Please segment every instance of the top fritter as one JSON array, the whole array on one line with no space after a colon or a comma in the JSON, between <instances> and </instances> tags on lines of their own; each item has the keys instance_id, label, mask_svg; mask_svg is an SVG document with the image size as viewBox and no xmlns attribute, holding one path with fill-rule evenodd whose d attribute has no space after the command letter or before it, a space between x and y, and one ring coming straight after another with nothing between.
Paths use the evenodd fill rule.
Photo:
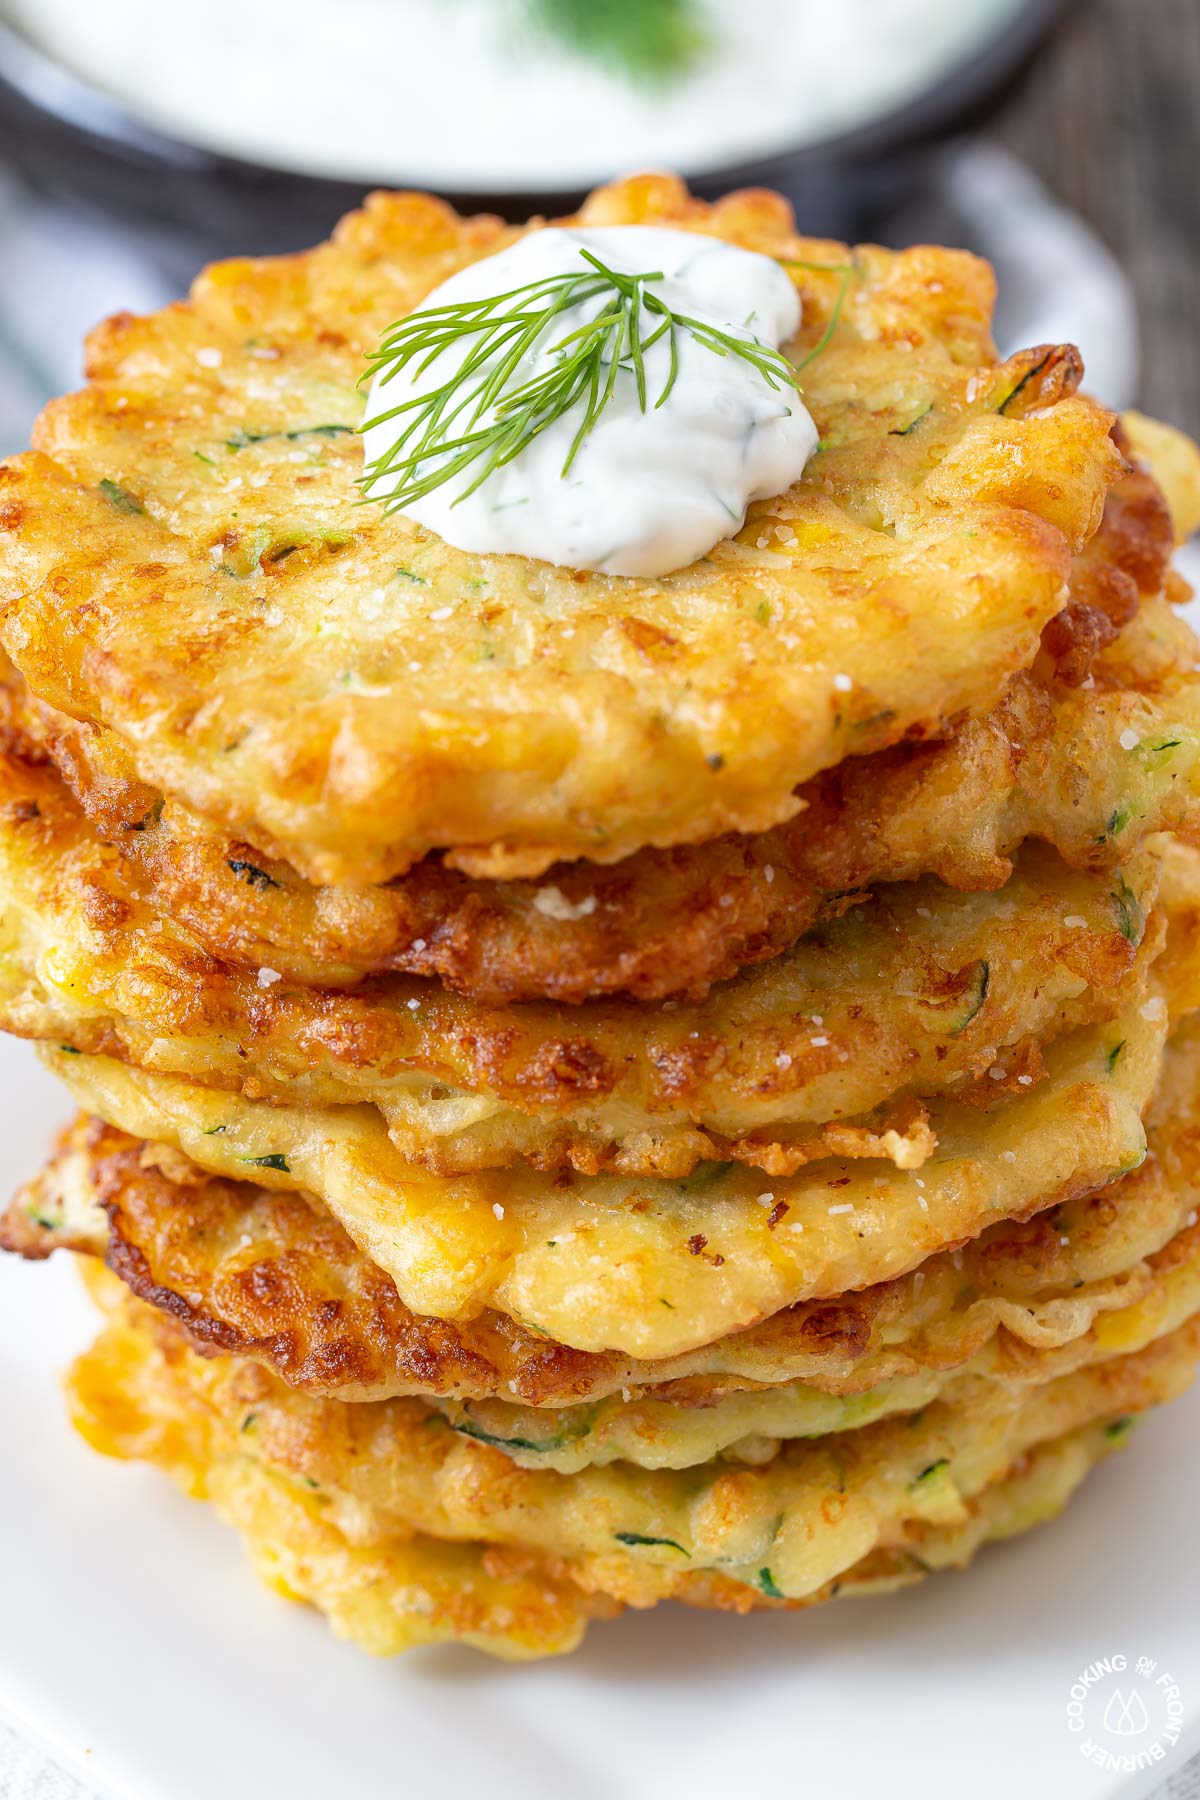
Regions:
<instances>
[{"instance_id":1,"label":"top fritter","mask_svg":"<svg viewBox=\"0 0 1200 1800\"><path fill-rule=\"evenodd\" d=\"M578 572L514 555L465 554L401 515L362 500L361 377L384 332L457 269L503 248L515 235L491 217L462 221L436 200L378 194L322 248L292 259L221 264L200 278L190 301L143 320L119 315L91 339L88 389L47 409L32 453L0 466L0 585L4 644L37 697L98 731L119 766L320 883L385 881L434 849L471 875L529 876L566 857L611 862L639 849L766 829L796 813L795 787L845 756L940 732L959 716L994 708L1014 673L1033 664L1043 626L1062 608L1071 559L1094 531L1121 461L1109 438L1111 417L1074 392L1080 367L1073 351L1040 349L998 364L990 343L991 272L963 252L846 248L797 238L784 201L755 191L707 208L667 178L640 178L594 194L579 217L588 226L650 223L705 233L785 261L802 298L803 325L788 349L800 380L821 441L800 482L777 499L753 502L745 526L690 566L654 580Z\"/></svg>"}]
</instances>

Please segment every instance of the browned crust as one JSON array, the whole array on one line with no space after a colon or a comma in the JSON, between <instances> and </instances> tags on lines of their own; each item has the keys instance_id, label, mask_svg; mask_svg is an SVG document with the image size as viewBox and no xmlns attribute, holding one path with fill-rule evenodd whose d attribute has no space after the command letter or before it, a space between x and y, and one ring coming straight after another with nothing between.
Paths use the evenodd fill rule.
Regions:
<instances>
[{"instance_id":1,"label":"browned crust","mask_svg":"<svg viewBox=\"0 0 1200 1800\"><path fill-rule=\"evenodd\" d=\"M359 889L311 886L286 865L218 832L138 782L116 740L34 701L14 682L0 694L0 737L30 753L51 756L100 832L138 863L163 908L190 928L215 954L251 967L265 963L300 981L335 987L387 971L434 977L461 993L496 1004L543 997L571 1003L620 992L642 1000L701 996L711 985L785 950L817 920L845 909L866 885L931 873L962 889L998 888L1009 877L1023 799L1044 783L1047 746L1060 706L1053 693L1080 686L1140 604L1164 587L1172 545L1170 518L1159 487L1145 470L1132 469L1111 491L1099 533L1075 561L1071 604L1046 630L1041 680L1021 676L995 714L966 723L949 742L913 742L867 757L850 757L799 791L804 807L795 819L770 831L639 853L611 865L561 864L538 881L472 879L431 856L391 883ZM1107 852L1083 823L1077 839L1057 845L1068 860L1100 862ZM1030 404L1068 377L1052 358L1021 398ZM987 804L997 821L990 839L978 833L975 816ZM928 818L935 801L944 831L931 832ZM548 886L559 915L546 912ZM1006 801L1014 822L1004 831Z\"/></svg>"},{"instance_id":2,"label":"browned crust","mask_svg":"<svg viewBox=\"0 0 1200 1800\"><path fill-rule=\"evenodd\" d=\"M59 1155L82 1155L110 1227L105 1260L135 1295L175 1321L201 1352L239 1355L268 1366L288 1384L315 1395L356 1401L412 1391L558 1407L624 1389L636 1395L649 1389L680 1404L703 1404L723 1366L722 1346L662 1364L640 1362L614 1353L586 1353L556 1343L497 1313L458 1323L414 1315L402 1304L390 1279L365 1256L330 1215L298 1194L209 1177L176 1153L146 1146L96 1120L80 1119L66 1136ZM1161 1134L1157 1153L1124 1181L1061 1207L1049 1197L1036 1217L1003 1222L972 1242L947 1246L916 1278L922 1284L953 1268L952 1287L980 1297L1014 1296L1020 1304L1041 1294L1072 1293L1076 1261L1088 1244L1125 1242L1122 1203L1138 1213L1167 1258L1200 1165L1200 1127L1188 1115ZM855 1292L796 1305L725 1342L744 1366L757 1350L772 1380L796 1375L832 1392L851 1393L918 1368L954 1368L998 1334L1016 1365L1027 1351L990 1313L948 1337L935 1326L897 1330L914 1305L912 1275ZM35 1260L63 1247L99 1255L101 1243L36 1223L23 1193L0 1221L0 1247ZM723 1388L760 1385L741 1374L718 1383Z\"/></svg>"}]
</instances>

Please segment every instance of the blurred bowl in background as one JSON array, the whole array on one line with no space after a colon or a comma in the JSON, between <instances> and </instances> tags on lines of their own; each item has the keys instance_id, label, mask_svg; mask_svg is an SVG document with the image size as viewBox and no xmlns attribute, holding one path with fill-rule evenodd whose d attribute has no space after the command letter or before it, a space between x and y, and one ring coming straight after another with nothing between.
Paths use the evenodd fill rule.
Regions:
<instances>
[{"instance_id":1,"label":"blurred bowl in background","mask_svg":"<svg viewBox=\"0 0 1200 1800\"><path fill-rule=\"evenodd\" d=\"M427 186L465 211L490 210L512 217L570 212L590 186L635 167L673 167L705 195L744 185L768 185L788 193L810 233L854 237L913 191L929 152L953 134L980 124L1037 55L1070 0L861 0L857 11L843 0L762 0L709 0L715 38L710 56L680 82L651 89L577 63L538 40L481 37L482 0L195 0L174 35L159 0L115 0L91 10L66 0L0 0L0 155L45 192L187 244L187 256L294 250L318 240L373 186ZM383 25L405 33L411 60L390 62ZM327 36L304 40L305 18ZM817 36L791 28L820 20Z\"/></svg>"}]
</instances>

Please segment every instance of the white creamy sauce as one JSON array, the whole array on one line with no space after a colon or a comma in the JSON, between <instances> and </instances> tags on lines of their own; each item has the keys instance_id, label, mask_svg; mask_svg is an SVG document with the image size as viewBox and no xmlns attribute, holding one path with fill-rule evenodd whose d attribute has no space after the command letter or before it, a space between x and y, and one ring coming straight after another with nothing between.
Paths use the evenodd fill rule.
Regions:
<instances>
[{"instance_id":1,"label":"white creamy sauce","mask_svg":"<svg viewBox=\"0 0 1200 1800\"><path fill-rule=\"evenodd\" d=\"M772 387L761 372L737 354L716 354L685 328L676 328L677 375L663 404L655 405L670 376L670 342L665 335L645 353L647 405L643 411L633 370L622 364L611 399L583 440L567 474L562 473L585 411L582 399L468 494L478 470L471 465L402 510L461 550L513 554L610 574L652 577L685 566L741 527L749 499L778 494L799 478L817 443L817 429L794 388ZM590 230L542 229L459 272L427 297L421 310L495 296L552 276L586 270L580 251L587 247L609 267L623 274L663 273L648 289L674 310L776 350L796 335L801 307L792 281L775 261L698 234L633 225ZM464 337L421 371L419 357L388 381L376 375L366 406L365 459L368 466L391 449L408 419L386 420L380 416L411 398L443 386L475 345ZM553 365L556 344L601 310L612 290L558 314L505 384L509 392ZM367 490L374 499L386 495L396 482L386 475Z\"/></svg>"},{"instance_id":2,"label":"white creamy sauce","mask_svg":"<svg viewBox=\"0 0 1200 1800\"><path fill-rule=\"evenodd\" d=\"M0 12L38 46L172 135L292 169L471 192L542 191L590 185L631 169L713 170L828 136L905 102L970 53L1019 8L1020 0L706 0L714 47L686 80L650 93L524 31L521 0L186 0L103 0L0 0Z\"/></svg>"}]
</instances>

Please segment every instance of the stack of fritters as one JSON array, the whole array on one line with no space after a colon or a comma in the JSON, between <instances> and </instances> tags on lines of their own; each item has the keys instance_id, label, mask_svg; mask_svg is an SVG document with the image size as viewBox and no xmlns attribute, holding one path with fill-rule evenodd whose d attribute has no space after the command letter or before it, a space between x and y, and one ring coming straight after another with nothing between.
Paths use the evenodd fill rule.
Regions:
<instances>
[{"instance_id":1,"label":"stack of fritters","mask_svg":"<svg viewBox=\"0 0 1200 1800\"><path fill-rule=\"evenodd\" d=\"M240 1527L262 1572L374 1652L451 1636L508 1656L567 1649L591 1618L664 1598L745 1611L900 1585L1051 1515L1139 1412L1178 1393L1200 1356L1200 856L1200 679L1170 553L1200 519L1200 457L1165 427L1114 419L1080 394L1077 354L1045 346L998 363L990 344L991 273L964 253L847 248L798 238L783 201L754 192L706 208L663 177L595 194L585 221L681 225L787 259L803 296L804 394L822 437L805 479L691 568L652 582L456 552L421 527L360 502L359 371L383 329L462 263L503 247L510 229L415 196L378 196L310 256L213 268L182 307L104 325L89 344L89 389L48 409L33 453L0 467L0 635L10 658L0 779L1 1021L41 1045L82 1115L4 1221L6 1247L35 1259L63 1245L109 1265L92 1277L110 1322L71 1376L75 1418L98 1448L160 1463Z\"/></svg>"}]
</instances>

